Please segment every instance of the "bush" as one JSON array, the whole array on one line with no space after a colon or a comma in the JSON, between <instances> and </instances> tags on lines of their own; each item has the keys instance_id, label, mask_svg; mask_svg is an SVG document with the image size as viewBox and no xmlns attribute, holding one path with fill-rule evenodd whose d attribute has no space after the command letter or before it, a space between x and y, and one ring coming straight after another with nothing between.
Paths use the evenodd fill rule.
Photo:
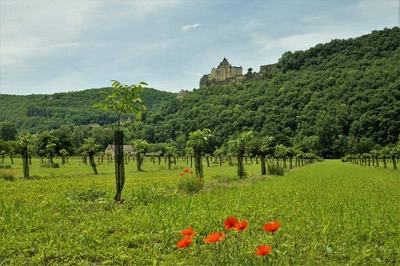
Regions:
<instances>
[{"instance_id":1,"label":"bush","mask_svg":"<svg viewBox=\"0 0 400 266\"><path fill-rule=\"evenodd\" d=\"M70 199L87 202L88 201L94 201L99 200L104 198L106 194L106 191L101 191L94 187L93 187L86 191L75 191L68 193L67 192L67 197L71 198Z\"/></svg>"},{"instance_id":2,"label":"bush","mask_svg":"<svg viewBox=\"0 0 400 266\"><path fill-rule=\"evenodd\" d=\"M0 169L5 168L6 169L10 169L11 167L11 165L6 165L0 164Z\"/></svg>"},{"instance_id":3,"label":"bush","mask_svg":"<svg viewBox=\"0 0 400 266\"><path fill-rule=\"evenodd\" d=\"M197 193L203 188L204 184L203 180L199 178L199 179L194 175L192 171L187 170L186 168L180 175L182 178L179 180L178 187L179 190L189 194L192 194Z\"/></svg>"},{"instance_id":4,"label":"bush","mask_svg":"<svg viewBox=\"0 0 400 266\"><path fill-rule=\"evenodd\" d=\"M46 168L58 168L60 167L59 163L50 163L49 162L42 164L41 167Z\"/></svg>"},{"instance_id":5,"label":"bush","mask_svg":"<svg viewBox=\"0 0 400 266\"><path fill-rule=\"evenodd\" d=\"M16 172L13 170L8 170L10 171L1 172L0 174L0 178L2 178L7 181L15 181L16 179Z\"/></svg>"},{"instance_id":6,"label":"bush","mask_svg":"<svg viewBox=\"0 0 400 266\"><path fill-rule=\"evenodd\" d=\"M183 178L179 181L178 188L178 189L186 193L191 194L197 193L203 188L204 184L204 182L203 181L199 181L195 178Z\"/></svg>"},{"instance_id":7,"label":"bush","mask_svg":"<svg viewBox=\"0 0 400 266\"><path fill-rule=\"evenodd\" d=\"M268 168L267 170L269 175L274 175L283 176L284 174L284 168L273 164L268 164Z\"/></svg>"}]
</instances>

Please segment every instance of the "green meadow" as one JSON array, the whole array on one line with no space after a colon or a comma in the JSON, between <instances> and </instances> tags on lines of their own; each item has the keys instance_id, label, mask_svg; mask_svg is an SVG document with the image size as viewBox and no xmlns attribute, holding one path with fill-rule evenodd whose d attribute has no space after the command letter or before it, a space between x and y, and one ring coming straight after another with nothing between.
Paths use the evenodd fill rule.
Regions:
<instances>
[{"instance_id":1,"label":"green meadow","mask_svg":"<svg viewBox=\"0 0 400 266\"><path fill-rule=\"evenodd\" d=\"M178 176L186 168L193 169L180 159L169 171L163 159L160 165L147 159L144 163L142 172L137 172L135 163L131 162L125 165L126 181L122 194L126 203L118 204L113 201L115 189L114 164L106 161L98 166L98 175L93 174L92 169L80 160L71 158L68 163L57 168L42 168L38 159L33 160L30 170L31 180L22 180L22 159L14 159L10 169L0 169L0 173L12 172L18 177L15 181L0 180L0 265L400 265L400 170L369 167L329 160L312 164L286 171L284 176L260 176L260 165L254 161L244 165L249 178L240 181L236 176L236 166L213 164L204 168L204 188L197 194L187 194L178 190L178 183L181 178L191 178L190 175ZM231 215L250 224L244 231L224 230L224 220ZM176 244L182 237L179 232L190 227L197 233L188 247L179 249ZM218 243L206 243L202 240L214 232L226 232L226 237ZM279 221L282 226L274 233L263 231L263 225L271 221ZM272 246L271 252L266 257L253 254L260 245Z\"/></svg>"}]
</instances>

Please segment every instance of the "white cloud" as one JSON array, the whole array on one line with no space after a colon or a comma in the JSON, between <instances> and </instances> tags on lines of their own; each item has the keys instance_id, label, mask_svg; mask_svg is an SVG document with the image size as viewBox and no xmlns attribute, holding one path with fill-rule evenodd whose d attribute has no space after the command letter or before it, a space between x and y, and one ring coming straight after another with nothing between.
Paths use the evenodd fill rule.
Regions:
<instances>
[{"instance_id":1,"label":"white cloud","mask_svg":"<svg viewBox=\"0 0 400 266\"><path fill-rule=\"evenodd\" d=\"M195 28L201 25L202 24L196 23L198 24L186 25L182 26L182 30L187 31L191 29Z\"/></svg>"}]
</instances>

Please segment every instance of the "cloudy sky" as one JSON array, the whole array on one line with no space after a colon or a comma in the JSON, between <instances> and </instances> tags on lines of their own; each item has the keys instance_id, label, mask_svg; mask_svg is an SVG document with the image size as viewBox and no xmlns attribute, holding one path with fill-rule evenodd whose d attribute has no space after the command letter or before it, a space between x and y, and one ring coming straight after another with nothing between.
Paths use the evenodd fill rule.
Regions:
<instances>
[{"instance_id":1,"label":"cloudy sky","mask_svg":"<svg viewBox=\"0 0 400 266\"><path fill-rule=\"evenodd\" d=\"M386 27L391 28L399 25L400 0L239 0L133 0L129 1L81 0L0 0L0 94L48 94L111 86L110 80L115 79L127 84L135 84L144 81L157 90L176 92L185 89L198 88L201 76L208 73L226 57L233 66L243 66L244 73L249 68L259 71L260 65L276 63L285 51L305 50L319 43L326 43L333 39L344 39L360 36Z\"/></svg>"}]
</instances>

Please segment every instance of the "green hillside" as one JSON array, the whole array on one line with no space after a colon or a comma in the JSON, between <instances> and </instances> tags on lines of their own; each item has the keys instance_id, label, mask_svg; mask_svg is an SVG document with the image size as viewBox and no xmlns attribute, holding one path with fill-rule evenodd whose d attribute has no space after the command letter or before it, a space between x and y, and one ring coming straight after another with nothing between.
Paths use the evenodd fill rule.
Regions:
<instances>
[{"instance_id":1,"label":"green hillside","mask_svg":"<svg viewBox=\"0 0 400 266\"><path fill-rule=\"evenodd\" d=\"M183 153L188 133L200 129L209 128L215 136L206 153L212 153L215 149L221 147L231 137L243 131L253 130L257 137L274 136L277 144L283 144L305 152L313 152L325 158L338 158L348 153L362 153L385 146L394 145L398 140L400 133L400 29L396 27L370 33L357 38L344 40L334 40L325 44L319 44L305 51L288 52L284 53L274 68L258 73L248 73L243 84L214 85L194 90L178 100L175 94L147 88L141 95L148 109L142 120L125 123L126 140L137 139L144 139L151 143L175 143L179 151ZM26 129L33 133L43 130L55 129L64 124L71 126L84 125L94 122L102 125L115 124L116 118L114 112L105 112L91 107L93 103L103 102L103 96L99 94L99 88L79 92L59 93L51 95L35 95L23 96L1 95L0 102L0 121L9 121L16 124L18 131ZM103 146L109 143L109 139L100 141ZM98 136L105 136L104 132L97 130Z\"/></svg>"},{"instance_id":2,"label":"green hillside","mask_svg":"<svg viewBox=\"0 0 400 266\"><path fill-rule=\"evenodd\" d=\"M273 135L306 152L312 150L325 157L338 157L348 152L361 152L365 149L370 149L376 145L388 145L397 142L400 131L400 29L396 27L373 32L355 39L335 40L325 44L319 44L307 51L285 52L274 69L261 73L253 73L252 81L241 84L216 85L196 90L180 100L174 100L158 114L150 117L135 130L135 137L144 138L151 142L163 142L169 139L184 139L190 131L209 127L216 137L216 146L220 146L229 136L244 130L253 130L263 135Z\"/></svg>"},{"instance_id":3,"label":"green hillside","mask_svg":"<svg viewBox=\"0 0 400 266\"><path fill-rule=\"evenodd\" d=\"M92 108L92 104L104 102L104 94L100 94L100 91L104 91L111 92L112 88L102 88L100 89L90 89L81 91L62 93L57 93L50 95L29 95L25 96L13 95L0 95L0 121L8 121L14 123L19 131L24 130L34 133L41 131L59 128L62 125L74 126L81 125L87 125L91 123L97 123L101 125L115 123L117 119L113 112L105 112L97 108ZM156 111L163 102L176 98L176 93L164 92L149 88L145 88L141 95L143 102L149 111ZM124 121L132 116L127 115L123 117Z\"/></svg>"}]
</instances>

